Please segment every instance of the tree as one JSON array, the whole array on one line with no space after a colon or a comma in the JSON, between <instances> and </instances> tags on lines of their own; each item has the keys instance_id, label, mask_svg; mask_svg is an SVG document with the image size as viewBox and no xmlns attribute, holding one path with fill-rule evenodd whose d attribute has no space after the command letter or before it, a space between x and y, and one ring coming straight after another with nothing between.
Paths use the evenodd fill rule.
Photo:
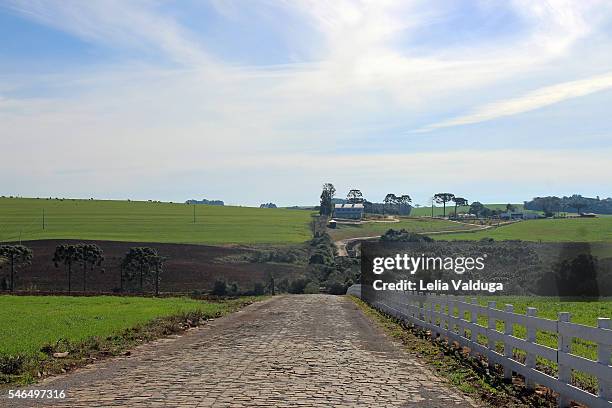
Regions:
<instances>
[{"instance_id":1,"label":"tree","mask_svg":"<svg viewBox=\"0 0 612 408\"><path fill-rule=\"evenodd\" d=\"M582 196L576 194L571 196L569 201L571 207L576 209L578 213L578 214L582 214L582 209L586 208L588 205L586 201Z\"/></svg>"},{"instance_id":2,"label":"tree","mask_svg":"<svg viewBox=\"0 0 612 408\"><path fill-rule=\"evenodd\" d=\"M398 197L397 197L396 201L400 206L403 205L409 205L412 201L411 197L410 196L406 194L407 195L402 195Z\"/></svg>"},{"instance_id":3,"label":"tree","mask_svg":"<svg viewBox=\"0 0 612 408\"><path fill-rule=\"evenodd\" d=\"M333 211L333 200L336 190L332 183L325 183L322 188L322 192L320 198L320 215L331 215Z\"/></svg>"},{"instance_id":4,"label":"tree","mask_svg":"<svg viewBox=\"0 0 612 408\"><path fill-rule=\"evenodd\" d=\"M454 197L451 199L454 203L455 204L454 213L456 218L457 216L457 207L460 206L464 206L468 204L468 200L464 198L460 197Z\"/></svg>"},{"instance_id":5,"label":"tree","mask_svg":"<svg viewBox=\"0 0 612 408\"><path fill-rule=\"evenodd\" d=\"M472 214L476 215L478 217L482 215L484 215L486 208L483 204L477 201L474 201L470 206L469 213Z\"/></svg>"},{"instance_id":6,"label":"tree","mask_svg":"<svg viewBox=\"0 0 612 408\"><path fill-rule=\"evenodd\" d=\"M140 292L143 292L144 285L143 283L144 279L154 275L155 282L155 291L157 296L159 293L159 287L160 277L164 264L167 259L166 257L160 256L154 248L146 247L134 247L129 249L128 253L124 257L121 264L122 271L126 272L130 280L138 276Z\"/></svg>"},{"instance_id":7,"label":"tree","mask_svg":"<svg viewBox=\"0 0 612 408\"><path fill-rule=\"evenodd\" d=\"M396 203L397 199L396 195L392 193L390 193L386 195L383 201L385 205L384 208L388 208L387 207Z\"/></svg>"},{"instance_id":8,"label":"tree","mask_svg":"<svg viewBox=\"0 0 612 408\"><path fill-rule=\"evenodd\" d=\"M80 255L79 260L83 268L83 291L86 291L87 272L87 268L89 267L92 272L96 266L100 266L104 260L103 250L99 246L95 244L79 244L78 247Z\"/></svg>"},{"instance_id":9,"label":"tree","mask_svg":"<svg viewBox=\"0 0 612 408\"><path fill-rule=\"evenodd\" d=\"M163 270L167 257L162 256L158 255L150 257L150 265L154 273L155 285L155 295L159 297L159 287Z\"/></svg>"},{"instance_id":10,"label":"tree","mask_svg":"<svg viewBox=\"0 0 612 408\"><path fill-rule=\"evenodd\" d=\"M33 257L33 250L22 245L2 245L0 248L0 258L4 260L5 263L10 265L10 291L14 291L15 285L15 274L17 269L30 264Z\"/></svg>"},{"instance_id":11,"label":"tree","mask_svg":"<svg viewBox=\"0 0 612 408\"><path fill-rule=\"evenodd\" d=\"M438 193L434 195L434 200L438 203L444 204L443 205L443 215L445 218L445 209L446 203L450 201L454 198L454 194L450 193Z\"/></svg>"},{"instance_id":12,"label":"tree","mask_svg":"<svg viewBox=\"0 0 612 408\"><path fill-rule=\"evenodd\" d=\"M512 212L516 211L516 207L513 205L509 203L507 204L506 205L506 211L508 212Z\"/></svg>"},{"instance_id":13,"label":"tree","mask_svg":"<svg viewBox=\"0 0 612 408\"><path fill-rule=\"evenodd\" d=\"M347 201L352 204L360 203L364 203L363 195L361 191L357 189L351 189L347 195Z\"/></svg>"},{"instance_id":14,"label":"tree","mask_svg":"<svg viewBox=\"0 0 612 408\"><path fill-rule=\"evenodd\" d=\"M68 290L69 294L71 291L71 283L72 265L80 261L81 255L79 245L62 244L56 247L53 259L53 264L54 262L56 269L61 264L63 264L67 270Z\"/></svg>"}]
</instances>

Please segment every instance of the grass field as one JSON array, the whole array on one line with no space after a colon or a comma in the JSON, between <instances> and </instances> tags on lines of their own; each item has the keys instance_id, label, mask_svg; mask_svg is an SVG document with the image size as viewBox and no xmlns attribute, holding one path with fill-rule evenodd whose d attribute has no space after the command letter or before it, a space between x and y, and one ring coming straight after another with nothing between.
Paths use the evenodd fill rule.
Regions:
<instances>
[{"instance_id":1,"label":"grass field","mask_svg":"<svg viewBox=\"0 0 612 408\"><path fill-rule=\"evenodd\" d=\"M359 224L338 224L335 229L327 229L330 236L335 240L350 238L380 235L391 229L397 230L402 229L418 233L441 231L450 231L474 228L473 226L463 224L446 220L426 218L401 218L399 222L394 223L374 222Z\"/></svg>"},{"instance_id":2,"label":"grass field","mask_svg":"<svg viewBox=\"0 0 612 408\"><path fill-rule=\"evenodd\" d=\"M235 243L297 243L307 241L311 236L309 225L312 212L307 210L267 209L240 207L195 205L197 222L193 223L194 205L147 202L79 200L18 199L0 198L0 241L10 241L60 238L65 239L112 240L117 241L212 244ZM45 213L45 230L41 229L43 209Z\"/></svg>"},{"instance_id":3,"label":"grass field","mask_svg":"<svg viewBox=\"0 0 612 408\"><path fill-rule=\"evenodd\" d=\"M460 233L432 235L434 239L455 240L479 240L486 237L498 240L518 240L552 242L566 242L570 241L587 242L612 242L612 216L601 216L597 218L548 219L523 221L487 230L470 233Z\"/></svg>"},{"instance_id":4,"label":"grass field","mask_svg":"<svg viewBox=\"0 0 612 408\"><path fill-rule=\"evenodd\" d=\"M17 354L36 355L44 344L54 344L61 339L66 339L72 342L79 342L93 336L107 336L149 321L157 317L169 316L190 311L200 310L211 316L224 313L229 310L230 304L205 302L186 298L152 298L103 296L91 297L41 296L13 296L5 295L0 297L0 355L12 355Z\"/></svg>"},{"instance_id":5,"label":"grass field","mask_svg":"<svg viewBox=\"0 0 612 408\"><path fill-rule=\"evenodd\" d=\"M410 215L413 216L431 216L431 205L426 207L412 208ZM506 210L506 203L501 204L483 204L488 208L492 210ZM447 203L446 210L446 215L453 214L455 210L453 202ZM443 206L434 206L434 216L443 216ZM457 213L467 213L470 207L468 206L457 206ZM523 204L512 204L516 207L517 211L523 211Z\"/></svg>"}]
</instances>

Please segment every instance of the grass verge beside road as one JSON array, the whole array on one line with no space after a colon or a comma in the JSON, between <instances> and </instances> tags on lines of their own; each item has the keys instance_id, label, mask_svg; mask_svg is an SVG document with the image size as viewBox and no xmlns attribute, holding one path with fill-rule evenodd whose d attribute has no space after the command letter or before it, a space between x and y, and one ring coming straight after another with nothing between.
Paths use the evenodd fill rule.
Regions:
<instances>
[{"instance_id":1,"label":"grass verge beside road","mask_svg":"<svg viewBox=\"0 0 612 408\"><path fill-rule=\"evenodd\" d=\"M540 392L529 392L522 384L510 383L505 383L499 373L489 370L477 360L470 357L468 353L464 350L442 341L431 342L427 333L411 326L406 326L392 318L381 313L354 296L349 296L365 314L371 318L389 335L397 341L402 343L406 351L428 365L435 372L440 376L445 378L462 391L492 406L513 408L542 407L551 407L556 406L552 395Z\"/></svg>"},{"instance_id":2,"label":"grass verge beside road","mask_svg":"<svg viewBox=\"0 0 612 408\"><path fill-rule=\"evenodd\" d=\"M38 378L90 363L97 359L120 354L139 344L202 324L207 320L228 314L261 298L249 297L228 300L204 301L185 298L154 298L103 296L85 297L45 296L0 296L0 383L29 383Z\"/></svg>"}]
</instances>

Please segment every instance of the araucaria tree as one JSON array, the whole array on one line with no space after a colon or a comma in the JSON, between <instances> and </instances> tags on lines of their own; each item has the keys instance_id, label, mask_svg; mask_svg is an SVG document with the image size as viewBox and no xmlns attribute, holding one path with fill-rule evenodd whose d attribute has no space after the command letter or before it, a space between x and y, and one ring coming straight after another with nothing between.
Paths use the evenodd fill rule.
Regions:
<instances>
[{"instance_id":1,"label":"araucaria tree","mask_svg":"<svg viewBox=\"0 0 612 408\"><path fill-rule=\"evenodd\" d=\"M383 208L387 208L397 203L397 197L395 194L391 193L390 193L386 195L383 201L384 205L385 204Z\"/></svg>"},{"instance_id":2,"label":"araucaria tree","mask_svg":"<svg viewBox=\"0 0 612 408\"><path fill-rule=\"evenodd\" d=\"M364 203L363 195L361 191L357 189L351 189L347 195L347 201L352 204L360 203Z\"/></svg>"},{"instance_id":3,"label":"araucaria tree","mask_svg":"<svg viewBox=\"0 0 612 408\"><path fill-rule=\"evenodd\" d=\"M143 282L145 278L149 278L152 274L155 281L155 292L157 296L159 293L159 283L164 264L167 259L166 257L160 256L154 248L146 247L132 247L125 256L121 265L122 271L126 272L130 280L137 276L139 280L139 288L142 293L143 289Z\"/></svg>"},{"instance_id":4,"label":"araucaria tree","mask_svg":"<svg viewBox=\"0 0 612 408\"><path fill-rule=\"evenodd\" d=\"M453 197L452 200L453 201L455 205L454 212L455 217L457 217L457 207L460 206L464 206L468 205L468 200L464 198L460 197Z\"/></svg>"},{"instance_id":5,"label":"araucaria tree","mask_svg":"<svg viewBox=\"0 0 612 408\"><path fill-rule=\"evenodd\" d=\"M331 215L333 211L333 200L336 190L332 183L324 183L322 191L320 198L320 215Z\"/></svg>"},{"instance_id":6,"label":"araucaria tree","mask_svg":"<svg viewBox=\"0 0 612 408\"><path fill-rule=\"evenodd\" d=\"M445 207L447 202L449 202L454 198L454 194L450 193L438 193L434 195L434 200L438 203L444 204L443 205L443 214L444 218L446 216L445 211Z\"/></svg>"},{"instance_id":7,"label":"araucaria tree","mask_svg":"<svg viewBox=\"0 0 612 408\"><path fill-rule=\"evenodd\" d=\"M22 267L30 264L33 257L33 253L31 249L21 245L0 245L0 258L2 258L6 264L10 265L10 283L9 287L11 291L14 291L15 285L15 278L16 270Z\"/></svg>"},{"instance_id":8,"label":"araucaria tree","mask_svg":"<svg viewBox=\"0 0 612 408\"><path fill-rule=\"evenodd\" d=\"M87 271L88 267L92 272L94 268L100 266L104 260L103 250L99 246L95 244L81 244L77 246L79 251L79 262L81 263L83 270L83 291L86 291L87 275Z\"/></svg>"},{"instance_id":9,"label":"araucaria tree","mask_svg":"<svg viewBox=\"0 0 612 408\"><path fill-rule=\"evenodd\" d=\"M60 263L64 265L67 271L68 291L70 294L71 290L71 282L72 268L73 264L78 263L81 257L80 245L63 244L56 247L56 250L54 254L53 261L55 267L59 267Z\"/></svg>"}]
</instances>

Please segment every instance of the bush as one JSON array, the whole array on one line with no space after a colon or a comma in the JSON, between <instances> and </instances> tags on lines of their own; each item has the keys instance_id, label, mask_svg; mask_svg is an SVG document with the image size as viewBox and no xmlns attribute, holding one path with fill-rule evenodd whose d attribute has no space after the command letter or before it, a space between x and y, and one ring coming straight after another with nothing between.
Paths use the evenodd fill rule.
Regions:
<instances>
[{"instance_id":1,"label":"bush","mask_svg":"<svg viewBox=\"0 0 612 408\"><path fill-rule=\"evenodd\" d=\"M291 281L290 286L289 284L288 292L292 294L300 294L304 293L304 290L308 282L305 278L300 278L295 280Z\"/></svg>"},{"instance_id":2,"label":"bush","mask_svg":"<svg viewBox=\"0 0 612 408\"><path fill-rule=\"evenodd\" d=\"M381 241L388 241L399 242L435 242L432 238L402 229L398 231L398 230L389 229L385 234L381 236Z\"/></svg>"},{"instance_id":3,"label":"bush","mask_svg":"<svg viewBox=\"0 0 612 408\"><path fill-rule=\"evenodd\" d=\"M254 285L253 291L253 295L258 296L265 294L265 285L260 282L256 282Z\"/></svg>"},{"instance_id":4,"label":"bush","mask_svg":"<svg viewBox=\"0 0 612 408\"><path fill-rule=\"evenodd\" d=\"M227 285L225 281L223 280L216 280L214 283L213 289L211 293L214 295L221 296L225 296L227 293Z\"/></svg>"},{"instance_id":5,"label":"bush","mask_svg":"<svg viewBox=\"0 0 612 408\"><path fill-rule=\"evenodd\" d=\"M304 293L307 294L317 294L320 292L318 283L314 282L310 282L305 286L304 291Z\"/></svg>"},{"instance_id":6,"label":"bush","mask_svg":"<svg viewBox=\"0 0 612 408\"><path fill-rule=\"evenodd\" d=\"M18 355L13 356L9 355L0 355L0 373L11 375L19 374L22 369L25 361L24 356Z\"/></svg>"}]
</instances>

